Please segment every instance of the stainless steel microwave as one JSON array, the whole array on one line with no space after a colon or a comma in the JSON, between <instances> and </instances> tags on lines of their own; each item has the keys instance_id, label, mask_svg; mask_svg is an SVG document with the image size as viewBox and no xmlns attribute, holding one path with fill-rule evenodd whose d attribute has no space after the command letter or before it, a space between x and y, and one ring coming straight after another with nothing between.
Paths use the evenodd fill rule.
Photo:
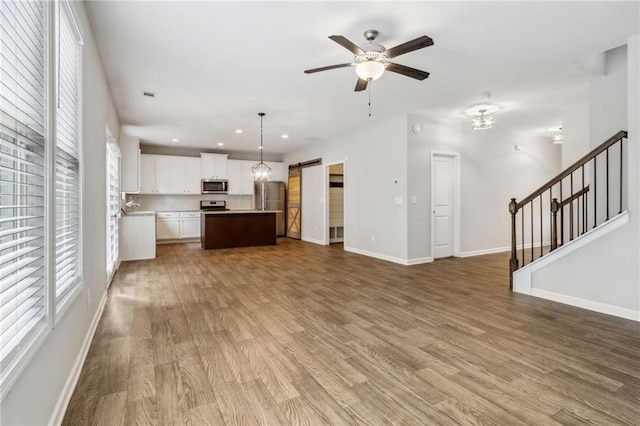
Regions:
<instances>
[{"instance_id":1,"label":"stainless steel microwave","mask_svg":"<svg viewBox=\"0 0 640 426\"><path fill-rule=\"evenodd\" d=\"M228 194L228 180L224 179L201 179L201 194Z\"/></svg>"}]
</instances>

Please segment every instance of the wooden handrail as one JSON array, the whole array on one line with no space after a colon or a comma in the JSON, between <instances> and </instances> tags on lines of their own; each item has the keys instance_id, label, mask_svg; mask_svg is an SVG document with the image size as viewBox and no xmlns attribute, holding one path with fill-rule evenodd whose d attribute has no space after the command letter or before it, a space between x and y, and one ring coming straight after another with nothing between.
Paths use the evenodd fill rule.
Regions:
<instances>
[{"instance_id":1,"label":"wooden handrail","mask_svg":"<svg viewBox=\"0 0 640 426\"><path fill-rule=\"evenodd\" d=\"M558 183L564 178L572 173L581 167L611 146L620 140L627 137L627 132L621 130L594 149L578 160L562 172L550 180L535 191L533 193L517 203L515 207L517 212L525 205L539 196L549 188Z\"/></svg>"}]
</instances>

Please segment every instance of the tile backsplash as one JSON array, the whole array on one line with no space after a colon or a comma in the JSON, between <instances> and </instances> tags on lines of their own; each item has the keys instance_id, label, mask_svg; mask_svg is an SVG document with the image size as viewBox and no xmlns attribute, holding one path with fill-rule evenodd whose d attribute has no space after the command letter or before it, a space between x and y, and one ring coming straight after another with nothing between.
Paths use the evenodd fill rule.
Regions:
<instances>
[{"instance_id":1,"label":"tile backsplash","mask_svg":"<svg viewBox=\"0 0 640 426\"><path fill-rule=\"evenodd\" d=\"M125 203L132 199L139 203L140 207L135 208L136 211L199 211L200 207L200 200L227 200L227 208L232 209L254 209L253 196L241 195L209 195L205 194L187 195L161 195L139 194L127 194Z\"/></svg>"}]
</instances>

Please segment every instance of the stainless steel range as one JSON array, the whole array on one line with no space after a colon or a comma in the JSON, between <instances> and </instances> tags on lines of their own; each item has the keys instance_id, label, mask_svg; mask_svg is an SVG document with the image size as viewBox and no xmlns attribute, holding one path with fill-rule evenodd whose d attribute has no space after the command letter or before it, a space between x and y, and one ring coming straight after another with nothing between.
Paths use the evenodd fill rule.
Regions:
<instances>
[{"instance_id":1,"label":"stainless steel range","mask_svg":"<svg viewBox=\"0 0 640 426\"><path fill-rule=\"evenodd\" d=\"M223 211L230 210L226 208L226 201L224 200L201 200L200 203L200 207L201 211Z\"/></svg>"}]
</instances>

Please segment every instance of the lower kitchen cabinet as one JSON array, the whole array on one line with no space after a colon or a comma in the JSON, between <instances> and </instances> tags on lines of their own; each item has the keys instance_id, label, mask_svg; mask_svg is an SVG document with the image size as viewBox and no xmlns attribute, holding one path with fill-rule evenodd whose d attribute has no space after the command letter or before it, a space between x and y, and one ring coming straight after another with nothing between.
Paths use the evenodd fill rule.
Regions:
<instances>
[{"instance_id":1,"label":"lower kitchen cabinet","mask_svg":"<svg viewBox=\"0 0 640 426\"><path fill-rule=\"evenodd\" d=\"M156 218L154 212L148 212L144 213L136 213L123 216L120 222L120 256L122 261L133 260L152 259L156 257L156 233L154 228L156 224Z\"/></svg>"},{"instance_id":2,"label":"lower kitchen cabinet","mask_svg":"<svg viewBox=\"0 0 640 426\"><path fill-rule=\"evenodd\" d=\"M157 240L200 239L200 212L157 212Z\"/></svg>"},{"instance_id":3,"label":"lower kitchen cabinet","mask_svg":"<svg viewBox=\"0 0 640 426\"><path fill-rule=\"evenodd\" d=\"M198 238L199 240L201 231L200 228L200 212L180 213L180 238L188 239Z\"/></svg>"},{"instance_id":4,"label":"lower kitchen cabinet","mask_svg":"<svg viewBox=\"0 0 640 426\"><path fill-rule=\"evenodd\" d=\"M157 212L157 240L171 240L180 238L180 213L176 212Z\"/></svg>"}]
</instances>

